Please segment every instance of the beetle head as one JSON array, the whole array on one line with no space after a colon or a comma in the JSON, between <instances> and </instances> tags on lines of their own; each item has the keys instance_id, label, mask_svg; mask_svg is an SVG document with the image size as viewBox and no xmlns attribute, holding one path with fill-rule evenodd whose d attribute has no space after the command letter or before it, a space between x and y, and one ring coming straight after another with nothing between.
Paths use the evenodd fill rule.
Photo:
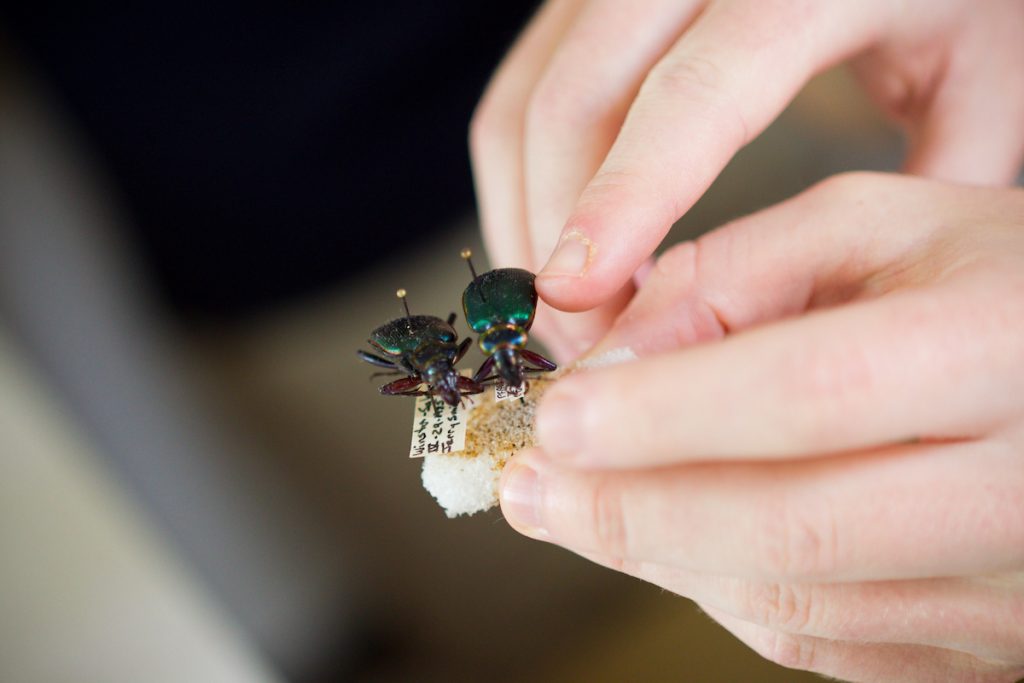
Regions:
<instances>
[{"instance_id":1,"label":"beetle head","mask_svg":"<svg viewBox=\"0 0 1024 683\"><path fill-rule=\"evenodd\" d=\"M462 397L457 387L458 375L447 359L438 357L434 362L429 364L423 373L423 379L446 403L452 406L458 406Z\"/></svg>"},{"instance_id":2,"label":"beetle head","mask_svg":"<svg viewBox=\"0 0 1024 683\"><path fill-rule=\"evenodd\" d=\"M522 386L524 379L522 366L519 354L515 348L509 347L502 347L495 351L493 355L498 373L508 386L514 387L518 387Z\"/></svg>"}]
</instances>

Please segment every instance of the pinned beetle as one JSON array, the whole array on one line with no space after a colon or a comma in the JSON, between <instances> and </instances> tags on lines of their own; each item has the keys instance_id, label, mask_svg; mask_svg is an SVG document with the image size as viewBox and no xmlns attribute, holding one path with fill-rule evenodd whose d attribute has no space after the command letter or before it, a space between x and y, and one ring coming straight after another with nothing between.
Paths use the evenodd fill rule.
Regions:
<instances>
[{"instance_id":1,"label":"pinned beetle","mask_svg":"<svg viewBox=\"0 0 1024 683\"><path fill-rule=\"evenodd\" d=\"M406 316L391 321L373 330L367 341L384 356L361 350L356 352L362 360L387 371L378 374L406 374L404 378L397 379L380 387L380 394L409 396L438 395L449 405L458 406L462 396L482 392L485 388L475 380L459 375L455 367L468 350L472 340L467 337L461 344L457 343L458 336L453 326L456 316L453 312L447 320L427 315L411 315L405 300L406 292L400 288L397 293L405 308Z\"/></svg>"},{"instance_id":2,"label":"pinned beetle","mask_svg":"<svg viewBox=\"0 0 1024 683\"><path fill-rule=\"evenodd\" d=\"M473 331L479 334L479 347L487 357L473 378L475 382L482 383L499 377L511 387L522 387L527 373L549 372L557 369L557 365L543 356L525 348L528 341L528 332L534 320L538 298L534 283L535 275L523 269L515 268L494 269L478 276L471 262L471 251L465 248L461 254L469 266L473 279L463 293L463 308L467 323ZM497 374L489 375L495 369Z\"/></svg>"}]
</instances>

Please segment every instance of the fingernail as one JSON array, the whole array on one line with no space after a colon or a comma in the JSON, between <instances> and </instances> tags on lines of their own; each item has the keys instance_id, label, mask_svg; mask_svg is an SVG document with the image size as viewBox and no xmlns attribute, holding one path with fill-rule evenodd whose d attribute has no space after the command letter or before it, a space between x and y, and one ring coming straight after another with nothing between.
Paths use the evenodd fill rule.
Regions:
<instances>
[{"instance_id":1,"label":"fingernail","mask_svg":"<svg viewBox=\"0 0 1024 683\"><path fill-rule=\"evenodd\" d=\"M580 276L584 273L592 258L595 247L589 239L577 231L573 231L566 234L549 260L539 274L541 276Z\"/></svg>"},{"instance_id":2,"label":"fingernail","mask_svg":"<svg viewBox=\"0 0 1024 683\"><path fill-rule=\"evenodd\" d=\"M581 449L583 435L580 397L560 388L551 390L542 400L536 419L536 427L539 443L547 454L562 459L570 459Z\"/></svg>"},{"instance_id":3,"label":"fingernail","mask_svg":"<svg viewBox=\"0 0 1024 683\"><path fill-rule=\"evenodd\" d=\"M527 465L515 463L513 459L507 466L510 470L505 476L501 493L501 507L507 521L521 532L534 537L544 537L548 534L543 527L541 509L542 497L540 480L536 471Z\"/></svg>"}]
</instances>

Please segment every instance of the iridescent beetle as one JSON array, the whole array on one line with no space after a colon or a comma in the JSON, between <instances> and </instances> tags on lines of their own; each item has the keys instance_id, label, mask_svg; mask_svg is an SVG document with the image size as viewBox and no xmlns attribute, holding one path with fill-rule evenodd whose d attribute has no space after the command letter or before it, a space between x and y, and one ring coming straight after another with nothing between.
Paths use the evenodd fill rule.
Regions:
<instances>
[{"instance_id":1,"label":"iridescent beetle","mask_svg":"<svg viewBox=\"0 0 1024 683\"><path fill-rule=\"evenodd\" d=\"M407 316L391 321L373 330L368 340L373 347L383 353L384 357L361 350L356 351L359 357L370 364L388 370L379 374L406 374L407 376L380 386L380 394L411 396L438 395L449 405L458 406L462 396L482 392L485 388L474 380L459 375L455 368L473 341L468 337L457 345L457 333L453 327L456 316L453 312L446 321L433 316L410 314L404 289L399 289L396 294L402 301ZM423 384L427 385L426 389L419 388Z\"/></svg>"},{"instance_id":2,"label":"iridescent beetle","mask_svg":"<svg viewBox=\"0 0 1024 683\"><path fill-rule=\"evenodd\" d=\"M461 255L466 261L474 278L463 293L463 308L467 323L473 331L479 334L479 347L487 357L473 378L475 382L482 383L499 377L512 387L522 387L526 373L548 372L557 369L557 365L540 354L527 350L528 332L534 320L538 298L534 283L535 275L523 269L515 268L494 269L478 276L471 262L472 252L463 248ZM497 375L489 376L496 367Z\"/></svg>"}]
</instances>

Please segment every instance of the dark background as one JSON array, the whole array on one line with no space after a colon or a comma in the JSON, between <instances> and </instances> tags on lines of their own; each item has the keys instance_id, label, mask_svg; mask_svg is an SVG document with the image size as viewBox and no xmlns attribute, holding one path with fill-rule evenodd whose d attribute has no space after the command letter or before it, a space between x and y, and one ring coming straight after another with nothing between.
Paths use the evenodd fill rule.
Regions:
<instances>
[{"instance_id":1,"label":"dark background","mask_svg":"<svg viewBox=\"0 0 1024 683\"><path fill-rule=\"evenodd\" d=\"M384 2L138 3L115 7L46 2L12 3L0 10L0 24L98 150L131 215L131 229L166 302L179 312L206 317L231 317L253 313L296 299L359 273L367 264L431 238L436 230L470 210L472 189L465 141L471 112L487 80L536 3L447 0L438 3L392 0Z\"/></svg>"}]
</instances>

